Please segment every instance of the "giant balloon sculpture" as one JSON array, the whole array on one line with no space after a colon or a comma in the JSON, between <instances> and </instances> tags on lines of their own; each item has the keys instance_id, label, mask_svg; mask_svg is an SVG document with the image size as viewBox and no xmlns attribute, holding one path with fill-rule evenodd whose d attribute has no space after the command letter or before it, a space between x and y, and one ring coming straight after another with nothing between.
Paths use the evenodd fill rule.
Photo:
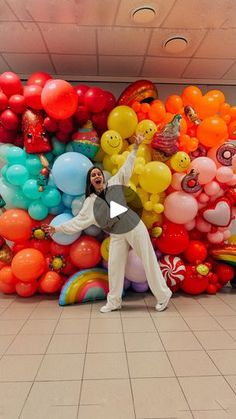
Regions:
<instances>
[{"instance_id":1,"label":"giant balloon sculpture","mask_svg":"<svg viewBox=\"0 0 236 419\"><path fill-rule=\"evenodd\" d=\"M63 80L55 80L48 73L38 72L31 75L24 86L18 76L10 71L0 75L0 153L1 167L0 190L0 205L2 212L0 219L0 292L28 297L38 292L48 294L61 292L60 304L81 302L105 297L108 290L106 269L109 252L109 240L99 228L92 226L85 231L71 236L56 234L52 240L44 231L41 225L51 222L53 226L70 219L78 213L83 206L86 174L94 162L103 169L106 179L115 174L125 161L133 146L133 136L141 132L146 139L139 147L129 187L138 194L143 205L142 218L147 227L165 279L174 292L180 289L189 294L209 293L214 294L229 281L234 281L236 260L236 237L230 231L235 212L236 198L236 147L233 141L236 137L236 106L228 104L222 90L210 90L204 96L198 86L186 86L180 95L171 94L165 102L159 98L156 86L150 80L139 80L126 88L117 101L112 93L99 88L81 84L74 86ZM146 291L148 287L142 263L130 249L125 275L125 288L130 286L137 291Z\"/></svg>"}]
</instances>

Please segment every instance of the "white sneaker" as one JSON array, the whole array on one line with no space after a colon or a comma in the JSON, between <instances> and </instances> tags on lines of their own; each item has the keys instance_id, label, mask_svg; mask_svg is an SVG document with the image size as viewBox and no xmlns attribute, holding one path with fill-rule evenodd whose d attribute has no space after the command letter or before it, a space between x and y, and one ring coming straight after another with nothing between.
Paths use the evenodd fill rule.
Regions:
<instances>
[{"instance_id":1,"label":"white sneaker","mask_svg":"<svg viewBox=\"0 0 236 419\"><path fill-rule=\"evenodd\" d=\"M121 306L116 307L112 306L108 303L107 304L101 307L100 310L101 313L106 313L117 310L121 309Z\"/></svg>"},{"instance_id":2,"label":"white sneaker","mask_svg":"<svg viewBox=\"0 0 236 419\"><path fill-rule=\"evenodd\" d=\"M172 294L171 290L170 293L166 298L165 300L161 302L156 304L155 309L159 312L164 311L167 307L170 299L172 295Z\"/></svg>"}]
</instances>

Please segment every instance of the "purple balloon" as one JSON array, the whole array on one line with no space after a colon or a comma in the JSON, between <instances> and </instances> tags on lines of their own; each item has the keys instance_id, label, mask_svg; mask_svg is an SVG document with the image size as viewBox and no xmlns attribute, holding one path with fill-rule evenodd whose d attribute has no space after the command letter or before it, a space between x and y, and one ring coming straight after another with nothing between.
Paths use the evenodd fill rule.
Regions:
<instances>
[{"instance_id":1,"label":"purple balloon","mask_svg":"<svg viewBox=\"0 0 236 419\"><path fill-rule=\"evenodd\" d=\"M149 288L148 282L146 280L145 282L141 282L137 283L138 282L132 282L131 285L134 291L139 292L146 292Z\"/></svg>"},{"instance_id":2,"label":"purple balloon","mask_svg":"<svg viewBox=\"0 0 236 419\"><path fill-rule=\"evenodd\" d=\"M108 269L108 262L103 259L101 263L103 268Z\"/></svg>"},{"instance_id":3,"label":"purple balloon","mask_svg":"<svg viewBox=\"0 0 236 419\"><path fill-rule=\"evenodd\" d=\"M158 249L156 249L155 252L156 256L158 260L162 257L162 254L160 250Z\"/></svg>"},{"instance_id":4,"label":"purple balloon","mask_svg":"<svg viewBox=\"0 0 236 419\"><path fill-rule=\"evenodd\" d=\"M129 281L126 277L124 280L124 290L127 290L131 285L131 281Z\"/></svg>"},{"instance_id":5,"label":"purple balloon","mask_svg":"<svg viewBox=\"0 0 236 419\"><path fill-rule=\"evenodd\" d=\"M125 271L125 277L131 281L142 283L146 281L146 277L143 265L141 260L136 254L133 249L129 251L129 253Z\"/></svg>"}]
</instances>

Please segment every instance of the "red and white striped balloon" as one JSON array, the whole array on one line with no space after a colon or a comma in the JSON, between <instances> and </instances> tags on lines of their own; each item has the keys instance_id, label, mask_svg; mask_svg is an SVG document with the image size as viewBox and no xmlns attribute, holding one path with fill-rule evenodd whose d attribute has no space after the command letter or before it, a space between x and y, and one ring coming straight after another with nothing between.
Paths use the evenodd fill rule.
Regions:
<instances>
[{"instance_id":1,"label":"red and white striped balloon","mask_svg":"<svg viewBox=\"0 0 236 419\"><path fill-rule=\"evenodd\" d=\"M185 264L184 263L179 257L170 255L165 255L160 261L160 267L163 275L167 283L167 284L170 288L175 287L184 279L186 270L185 268Z\"/></svg>"}]
</instances>

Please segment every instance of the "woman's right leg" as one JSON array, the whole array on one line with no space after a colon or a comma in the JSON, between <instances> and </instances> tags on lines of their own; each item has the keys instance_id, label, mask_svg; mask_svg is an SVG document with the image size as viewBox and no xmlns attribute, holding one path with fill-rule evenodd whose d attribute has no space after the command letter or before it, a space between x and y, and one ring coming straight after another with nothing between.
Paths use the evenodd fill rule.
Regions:
<instances>
[{"instance_id":1,"label":"woman's right leg","mask_svg":"<svg viewBox=\"0 0 236 419\"><path fill-rule=\"evenodd\" d=\"M109 292L107 296L107 304L100 309L101 312L108 312L117 309L121 307L123 289L125 270L129 249L129 245L125 238L121 235L111 236L109 248L108 270L109 284Z\"/></svg>"}]
</instances>

